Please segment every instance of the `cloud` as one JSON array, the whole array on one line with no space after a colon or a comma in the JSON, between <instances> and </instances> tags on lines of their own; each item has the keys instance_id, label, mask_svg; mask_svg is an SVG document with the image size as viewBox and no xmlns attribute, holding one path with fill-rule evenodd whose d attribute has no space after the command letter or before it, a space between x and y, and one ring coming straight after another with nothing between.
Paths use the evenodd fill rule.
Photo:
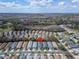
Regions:
<instances>
[{"instance_id":1,"label":"cloud","mask_svg":"<svg viewBox=\"0 0 79 59\"><path fill-rule=\"evenodd\" d=\"M60 1L62 2L58 2L58 7L60 7L62 9L74 8L75 8L79 6L79 3L76 3L76 1L72 2ZM79 1L79 0L78 0L78 1Z\"/></svg>"},{"instance_id":2,"label":"cloud","mask_svg":"<svg viewBox=\"0 0 79 59\"><path fill-rule=\"evenodd\" d=\"M22 3L18 0L20 2L14 2L16 1L12 2L0 2L0 12L8 12L6 13L12 12L10 13L15 12L13 13L17 12L15 13L19 12L18 13L24 12L25 14L25 12L30 13L45 13L49 12L47 13L51 12L49 13L54 12L54 13L61 12L74 12L74 10L77 10L75 12L77 12L78 11L79 13L78 9L79 11L79 6L78 8L79 4L79 3L72 1L74 2L70 1L72 2L65 1L61 0L63 1L48 0L29 0L27 1L25 0L24 5L22 1Z\"/></svg>"},{"instance_id":3,"label":"cloud","mask_svg":"<svg viewBox=\"0 0 79 59\"><path fill-rule=\"evenodd\" d=\"M29 3L29 5L27 6L32 7L49 7L53 5L53 0L30 0Z\"/></svg>"},{"instance_id":4,"label":"cloud","mask_svg":"<svg viewBox=\"0 0 79 59\"><path fill-rule=\"evenodd\" d=\"M26 7L20 4L18 4L14 2L0 2L0 8L14 8L19 7L17 8L24 7Z\"/></svg>"},{"instance_id":5,"label":"cloud","mask_svg":"<svg viewBox=\"0 0 79 59\"><path fill-rule=\"evenodd\" d=\"M79 0L72 0L72 2L79 2Z\"/></svg>"},{"instance_id":6,"label":"cloud","mask_svg":"<svg viewBox=\"0 0 79 59\"><path fill-rule=\"evenodd\" d=\"M59 2L58 5L59 6L64 6L65 4L65 2L61 1L63 2Z\"/></svg>"},{"instance_id":7,"label":"cloud","mask_svg":"<svg viewBox=\"0 0 79 59\"><path fill-rule=\"evenodd\" d=\"M65 9L69 8L68 7L68 6L65 1L60 1L59 3L58 1L57 7L62 10Z\"/></svg>"},{"instance_id":8,"label":"cloud","mask_svg":"<svg viewBox=\"0 0 79 59\"><path fill-rule=\"evenodd\" d=\"M13 2L0 2L0 8L7 8L5 7L14 8L33 8L46 7L52 7L53 5L53 0L27 0L29 1L25 3L27 4L23 5L19 3Z\"/></svg>"},{"instance_id":9,"label":"cloud","mask_svg":"<svg viewBox=\"0 0 79 59\"><path fill-rule=\"evenodd\" d=\"M57 2L57 4L54 3L54 1L53 0L28 0L24 6L23 4L17 3L15 1L14 2L0 2L0 8L40 8L41 7L41 8L57 8L60 7L60 8L66 8L66 7L76 7L76 6L79 6L79 4L78 3L73 3L73 2L76 2L79 1L79 0L72 0L72 3L67 5L67 2L66 1L60 1L60 2ZM55 1L56 2L56 1ZM55 5L54 4L55 4Z\"/></svg>"}]
</instances>

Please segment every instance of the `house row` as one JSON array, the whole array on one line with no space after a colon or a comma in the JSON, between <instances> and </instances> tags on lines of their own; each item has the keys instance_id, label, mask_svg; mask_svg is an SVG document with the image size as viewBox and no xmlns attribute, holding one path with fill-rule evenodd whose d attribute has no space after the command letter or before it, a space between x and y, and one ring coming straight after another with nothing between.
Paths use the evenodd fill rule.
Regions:
<instances>
[{"instance_id":1,"label":"house row","mask_svg":"<svg viewBox=\"0 0 79 59\"><path fill-rule=\"evenodd\" d=\"M33 31L29 30L25 30L27 31L14 31L4 32L0 32L0 40L4 40L4 42L7 38L8 42L10 40L14 40L12 39L17 40L23 40L24 38L31 39L38 39L36 38L41 37L46 40L47 39L49 39L52 35L54 33L51 32L38 30L31 30Z\"/></svg>"},{"instance_id":2,"label":"house row","mask_svg":"<svg viewBox=\"0 0 79 59\"><path fill-rule=\"evenodd\" d=\"M41 50L46 49L48 50L49 49L54 49L54 48L58 49L58 44L55 42L47 41L49 42L45 42L39 43L41 42L32 41L26 42L20 41L18 42L12 42L4 43L0 43L0 50L4 51L9 50L7 51L15 50L19 50L24 49L22 50L27 50L36 49L34 50L43 49Z\"/></svg>"},{"instance_id":3,"label":"house row","mask_svg":"<svg viewBox=\"0 0 79 59\"><path fill-rule=\"evenodd\" d=\"M25 54L15 55L10 56L6 55L4 56L0 56L0 59L69 59L67 56L63 55L58 55L60 54L56 55L51 55L39 54L34 54L34 55L30 53L26 55Z\"/></svg>"}]
</instances>

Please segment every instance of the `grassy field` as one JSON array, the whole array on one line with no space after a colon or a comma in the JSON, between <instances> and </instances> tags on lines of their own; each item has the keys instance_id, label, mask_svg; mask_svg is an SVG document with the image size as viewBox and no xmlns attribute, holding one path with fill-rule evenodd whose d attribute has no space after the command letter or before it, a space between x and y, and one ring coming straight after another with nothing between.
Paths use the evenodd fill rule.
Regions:
<instances>
[{"instance_id":1,"label":"grassy field","mask_svg":"<svg viewBox=\"0 0 79 59\"><path fill-rule=\"evenodd\" d=\"M11 28L8 28L4 29L0 28L0 32L7 32L11 30Z\"/></svg>"}]
</instances>

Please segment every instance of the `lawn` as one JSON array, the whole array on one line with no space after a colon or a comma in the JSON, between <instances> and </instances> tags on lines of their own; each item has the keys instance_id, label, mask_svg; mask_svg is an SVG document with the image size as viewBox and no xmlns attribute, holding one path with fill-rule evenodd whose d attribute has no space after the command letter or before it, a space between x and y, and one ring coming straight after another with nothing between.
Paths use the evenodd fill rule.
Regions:
<instances>
[{"instance_id":1,"label":"lawn","mask_svg":"<svg viewBox=\"0 0 79 59\"><path fill-rule=\"evenodd\" d=\"M11 30L11 28L8 28L4 29L0 28L0 32L7 32Z\"/></svg>"}]
</instances>

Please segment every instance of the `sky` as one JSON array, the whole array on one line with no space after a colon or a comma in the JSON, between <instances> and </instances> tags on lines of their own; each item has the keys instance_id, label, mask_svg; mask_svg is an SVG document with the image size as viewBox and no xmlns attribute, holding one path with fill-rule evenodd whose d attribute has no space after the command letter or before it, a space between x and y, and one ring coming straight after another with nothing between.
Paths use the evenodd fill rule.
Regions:
<instances>
[{"instance_id":1,"label":"sky","mask_svg":"<svg viewBox=\"0 0 79 59\"><path fill-rule=\"evenodd\" d=\"M0 0L0 13L79 13L79 0Z\"/></svg>"}]
</instances>

